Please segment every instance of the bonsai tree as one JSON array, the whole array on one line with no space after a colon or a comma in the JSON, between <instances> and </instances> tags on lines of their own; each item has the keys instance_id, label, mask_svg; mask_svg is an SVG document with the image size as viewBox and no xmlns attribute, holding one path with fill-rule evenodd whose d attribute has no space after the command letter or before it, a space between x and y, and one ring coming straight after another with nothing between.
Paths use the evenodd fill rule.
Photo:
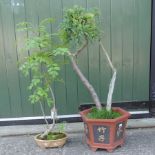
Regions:
<instances>
[{"instance_id":1,"label":"bonsai tree","mask_svg":"<svg viewBox=\"0 0 155 155\"><path fill-rule=\"evenodd\" d=\"M98 27L97 18L96 18L98 15L97 11L93 11L93 12L88 11L83 8L76 6L75 6L71 9L69 9L65 12L63 21L61 25L60 31L60 35L64 44L66 45L69 50L68 55L71 61L72 66L78 76L91 95L92 99L95 104L97 109L100 111L102 108L101 102L96 92L91 84L84 75L81 71L79 67L77 62L77 58L84 50L88 45L88 43L94 41L95 39L100 40L100 35L101 37L101 32L100 32ZM109 64L112 69L114 73L110 83L108 96L107 100L106 111L111 112L112 96L113 93L116 76L116 70L113 65L109 57L107 52L104 47L101 41L99 41L99 43L108 60Z\"/></svg>"},{"instance_id":2,"label":"bonsai tree","mask_svg":"<svg viewBox=\"0 0 155 155\"><path fill-rule=\"evenodd\" d=\"M32 93L29 97L30 102L33 104L40 104L41 110L47 125L47 130L43 133L41 134L40 138L43 139L48 136L49 133L53 131L55 124L57 112L56 107L55 99L52 87L54 81L61 81L59 74L60 69L64 62L60 62L58 58L56 57L64 55L67 51L66 48L58 47L58 43L53 42L53 35L47 32L46 28L47 24L51 23L53 20L49 18L40 22L38 27L37 28L32 26L31 23L27 23L25 22L18 24L18 30L23 31L28 31L30 35L29 38L26 39L24 48L22 49L25 51L30 51L31 54L22 61L19 68L26 77L31 76L31 80L29 85L28 88L31 92ZM43 106L41 103L46 102L51 109L51 117L53 121L53 122L50 126L46 118Z\"/></svg>"},{"instance_id":3,"label":"bonsai tree","mask_svg":"<svg viewBox=\"0 0 155 155\"><path fill-rule=\"evenodd\" d=\"M84 110L80 112L81 116L83 120L85 129L86 141L93 151L95 151L99 148L107 149L110 152L112 152L114 148L121 145L122 146L124 142L125 129L127 120L130 115L129 113L120 108L111 108L112 102L112 96L114 88L116 76L116 70L113 65L108 55L108 54L100 40L101 33L97 26L98 25L96 18L98 14L95 12L91 12L84 9L76 6L71 9L68 9L65 13L63 21L61 25L60 35L64 44L68 49L68 57L70 58L72 66L77 75L80 79L89 92L96 107L89 109ZM108 95L107 100L106 108L102 108L101 102L94 88L93 87L81 71L78 65L77 58L84 50L88 46L88 42L94 41L95 39L99 41L100 46L104 53L113 72L112 78L110 82Z\"/></svg>"}]
</instances>

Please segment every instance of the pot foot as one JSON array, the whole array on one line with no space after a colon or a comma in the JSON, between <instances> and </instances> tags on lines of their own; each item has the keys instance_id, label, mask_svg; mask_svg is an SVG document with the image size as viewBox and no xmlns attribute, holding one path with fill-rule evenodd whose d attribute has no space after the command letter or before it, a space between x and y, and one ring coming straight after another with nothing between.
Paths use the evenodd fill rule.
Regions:
<instances>
[{"instance_id":1,"label":"pot foot","mask_svg":"<svg viewBox=\"0 0 155 155\"><path fill-rule=\"evenodd\" d=\"M108 149L106 150L110 153L113 152L113 149Z\"/></svg>"},{"instance_id":2,"label":"pot foot","mask_svg":"<svg viewBox=\"0 0 155 155\"><path fill-rule=\"evenodd\" d=\"M57 147L60 148L61 148L65 145L61 145L59 146Z\"/></svg>"},{"instance_id":3,"label":"pot foot","mask_svg":"<svg viewBox=\"0 0 155 155\"><path fill-rule=\"evenodd\" d=\"M125 144L121 144L120 147L123 147L124 145Z\"/></svg>"},{"instance_id":4,"label":"pot foot","mask_svg":"<svg viewBox=\"0 0 155 155\"><path fill-rule=\"evenodd\" d=\"M46 149L46 147L42 146L38 146L42 149Z\"/></svg>"},{"instance_id":5,"label":"pot foot","mask_svg":"<svg viewBox=\"0 0 155 155\"><path fill-rule=\"evenodd\" d=\"M91 147L91 150L94 152L96 152L97 148L93 147Z\"/></svg>"}]
</instances>

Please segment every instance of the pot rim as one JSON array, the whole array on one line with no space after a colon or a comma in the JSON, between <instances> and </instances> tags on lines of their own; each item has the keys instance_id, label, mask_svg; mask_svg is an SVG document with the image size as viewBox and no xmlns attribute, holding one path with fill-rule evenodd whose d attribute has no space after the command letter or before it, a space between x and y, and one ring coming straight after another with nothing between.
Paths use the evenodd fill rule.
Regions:
<instances>
[{"instance_id":1,"label":"pot rim","mask_svg":"<svg viewBox=\"0 0 155 155\"><path fill-rule=\"evenodd\" d=\"M131 115L129 112L119 107L116 107L112 108L112 109L121 113L123 115L119 117L114 119L91 119L86 117L86 113L87 115L88 111L89 113L92 108L87 109L80 112L80 114L82 117L84 121L90 122L94 123L92 122L101 122L102 124L103 121L109 123L120 121L120 120L129 118Z\"/></svg>"},{"instance_id":2,"label":"pot rim","mask_svg":"<svg viewBox=\"0 0 155 155\"><path fill-rule=\"evenodd\" d=\"M66 133L64 132L60 132L58 133L62 133L66 136L64 137L59 139L53 140L42 140L37 138L40 134L41 136L41 133L37 134L34 138L36 140L42 142L46 142L44 141L50 142L54 142L67 139L68 137Z\"/></svg>"}]
</instances>

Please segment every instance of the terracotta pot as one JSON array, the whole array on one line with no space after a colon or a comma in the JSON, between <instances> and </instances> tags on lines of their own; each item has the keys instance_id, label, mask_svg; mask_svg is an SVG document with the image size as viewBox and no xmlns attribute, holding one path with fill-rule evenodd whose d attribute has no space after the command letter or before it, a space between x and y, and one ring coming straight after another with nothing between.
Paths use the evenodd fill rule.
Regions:
<instances>
[{"instance_id":1,"label":"terracotta pot","mask_svg":"<svg viewBox=\"0 0 155 155\"><path fill-rule=\"evenodd\" d=\"M130 117L130 114L126 111L120 108L113 108L113 110L122 114L123 115L115 119L90 119L85 116L91 111L91 108L80 112L81 115L83 120L84 124L86 139L87 144L90 146L93 151L95 151L99 148L105 149L109 152L112 152L114 148L118 147L116 146L121 146L124 144L125 134L125 130L128 118Z\"/></svg>"},{"instance_id":2,"label":"terracotta pot","mask_svg":"<svg viewBox=\"0 0 155 155\"><path fill-rule=\"evenodd\" d=\"M41 140L36 137L40 136L40 134L36 135L34 138L37 144L40 148L50 148L61 147L66 143L67 139L67 136L64 132L65 136L65 137L60 139L54 140Z\"/></svg>"}]
</instances>

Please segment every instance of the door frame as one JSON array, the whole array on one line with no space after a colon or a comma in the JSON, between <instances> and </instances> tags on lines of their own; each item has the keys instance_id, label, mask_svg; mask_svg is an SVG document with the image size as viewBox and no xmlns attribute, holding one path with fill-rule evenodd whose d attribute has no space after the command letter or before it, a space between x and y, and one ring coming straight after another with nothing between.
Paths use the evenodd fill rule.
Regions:
<instances>
[{"instance_id":1,"label":"door frame","mask_svg":"<svg viewBox=\"0 0 155 155\"><path fill-rule=\"evenodd\" d=\"M150 83L149 98L150 103L149 104L149 110L151 115L155 115L155 71L153 66L155 66L155 1L153 0L152 0L152 4L151 17L151 35L150 50Z\"/></svg>"}]
</instances>

